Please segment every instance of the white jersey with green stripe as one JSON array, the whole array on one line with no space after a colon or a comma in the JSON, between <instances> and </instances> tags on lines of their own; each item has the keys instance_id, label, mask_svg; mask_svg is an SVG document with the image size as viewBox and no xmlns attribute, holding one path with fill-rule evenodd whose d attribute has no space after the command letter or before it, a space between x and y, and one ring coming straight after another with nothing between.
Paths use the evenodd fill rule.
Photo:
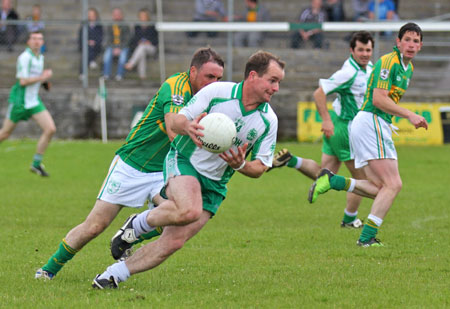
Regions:
<instances>
[{"instance_id":1,"label":"white jersey with green stripe","mask_svg":"<svg viewBox=\"0 0 450 309\"><path fill-rule=\"evenodd\" d=\"M239 83L227 82L215 82L205 87L197 93L179 113L184 115L190 120L194 119L203 112L209 113L218 112L223 113L230 117L235 123L237 132L237 136L231 149L237 154L237 147L248 143L247 155L251 152L251 161L259 159L266 166L271 167L276 141L278 122L277 116L267 102L260 104L256 109L246 112L242 102L242 90L243 82ZM222 159L216 154L197 147L188 135L178 135L173 141L172 146L176 148L177 152L188 158L195 169L202 175L215 181L227 182L235 171Z\"/></svg>"},{"instance_id":2,"label":"white jersey with green stripe","mask_svg":"<svg viewBox=\"0 0 450 309\"><path fill-rule=\"evenodd\" d=\"M333 109L340 118L346 120L352 120L361 107L363 103L369 77L372 71L373 65L370 61L365 69L358 64L351 55L344 63L340 70L336 71L329 79L320 79L319 84L326 95L336 93L337 97L333 104Z\"/></svg>"},{"instance_id":3,"label":"white jersey with green stripe","mask_svg":"<svg viewBox=\"0 0 450 309\"><path fill-rule=\"evenodd\" d=\"M41 75L44 69L44 56L41 54L36 56L28 46L25 51L18 57L17 61L16 76L17 80L11 91L10 96L10 102L17 104L24 104L24 107L27 109L33 108L39 104L39 97L38 95L41 83L39 82L34 83L27 86L21 86L18 79L25 78L37 77Z\"/></svg>"}]
</instances>

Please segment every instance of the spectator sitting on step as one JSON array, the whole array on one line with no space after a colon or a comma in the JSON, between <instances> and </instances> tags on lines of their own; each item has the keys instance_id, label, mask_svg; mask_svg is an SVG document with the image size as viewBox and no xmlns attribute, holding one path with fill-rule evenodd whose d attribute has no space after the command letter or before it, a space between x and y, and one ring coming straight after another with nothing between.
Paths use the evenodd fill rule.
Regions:
<instances>
[{"instance_id":1,"label":"spectator sitting on step","mask_svg":"<svg viewBox=\"0 0 450 309\"><path fill-rule=\"evenodd\" d=\"M369 4L372 0L354 0L352 1L353 15L353 21L361 22L366 21L369 19Z\"/></svg>"},{"instance_id":2,"label":"spectator sitting on step","mask_svg":"<svg viewBox=\"0 0 450 309\"><path fill-rule=\"evenodd\" d=\"M129 52L128 44L130 40L130 30L128 26L121 23L123 20L123 11L119 8L114 8L112 12L112 18L115 23L107 27L106 32L106 42L105 51L103 57L103 73L105 80L109 79L111 74L112 65L113 57L118 57L117 73L115 77L116 81L122 81L124 74L124 66L127 61L128 57L128 50Z\"/></svg>"},{"instance_id":3,"label":"spectator sitting on step","mask_svg":"<svg viewBox=\"0 0 450 309\"><path fill-rule=\"evenodd\" d=\"M213 22L226 21L226 15L224 5L222 0L195 0L195 12L193 22ZM199 32L187 32L187 37L196 37ZM217 32L207 32L207 37L217 37Z\"/></svg>"},{"instance_id":4,"label":"spectator sitting on step","mask_svg":"<svg viewBox=\"0 0 450 309\"><path fill-rule=\"evenodd\" d=\"M88 9L87 41L88 40L87 46L88 50L87 52L88 58L88 65L90 69L96 69L98 66L96 60L98 56L102 50L103 32L103 28L100 23L100 17L98 12L96 8L92 7ZM79 30L78 39L79 50L82 57L82 49L83 27L81 26ZM82 61L80 61L80 73L82 73Z\"/></svg>"},{"instance_id":5,"label":"spectator sitting on step","mask_svg":"<svg viewBox=\"0 0 450 309\"><path fill-rule=\"evenodd\" d=\"M19 33L17 25L3 23L3 21L10 20L18 20L19 16L12 7L11 0L2 0L2 6L0 12L0 45L6 45L8 52L13 52L13 44L15 43Z\"/></svg>"},{"instance_id":6,"label":"spectator sitting on step","mask_svg":"<svg viewBox=\"0 0 450 309\"><path fill-rule=\"evenodd\" d=\"M327 14L327 20L330 21L335 21L337 22L346 20L345 19L345 15L343 3L343 0L326 0L324 4L324 9Z\"/></svg>"},{"instance_id":7,"label":"spectator sitting on step","mask_svg":"<svg viewBox=\"0 0 450 309\"><path fill-rule=\"evenodd\" d=\"M236 21L257 22L266 22L270 20L270 14L268 10L261 4L256 0L245 0L246 7L245 14L237 18ZM236 32L234 36L236 46L241 46L256 47L262 45L263 36L263 32L257 31L251 32Z\"/></svg>"},{"instance_id":8,"label":"spectator sitting on step","mask_svg":"<svg viewBox=\"0 0 450 309\"><path fill-rule=\"evenodd\" d=\"M305 41L311 41L314 48L322 48L323 42L323 34L321 28L316 28L307 30L301 29L294 32L291 38L291 47L295 49L303 46ZM299 23L323 23L326 19L326 14L322 7L322 0L311 0L311 6L302 11L297 21Z\"/></svg>"},{"instance_id":9,"label":"spectator sitting on step","mask_svg":"<svg viewBox=\"0 0 450 309\"><path fill-rule=\"evenodd\" d=\"M134 50L131 57L124 67L128 70L132 70L137 63L138 74L140 79L142 80L146 78L146 66L147 62L146 55L153 56L157 53L158 39L158 34L156 29L154 25L147 24L150 20L150 15L149 10L144 8L139 11L138 16L139 20L142 24L135 25L134 31L134 35L131 41L130 45L130 49Z\"/></svg>"}]
</instances>

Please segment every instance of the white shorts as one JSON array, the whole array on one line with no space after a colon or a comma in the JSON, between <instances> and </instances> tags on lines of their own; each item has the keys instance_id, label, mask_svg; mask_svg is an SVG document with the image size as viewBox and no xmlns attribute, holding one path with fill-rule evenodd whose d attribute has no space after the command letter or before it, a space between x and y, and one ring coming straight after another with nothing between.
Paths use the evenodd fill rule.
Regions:
<instances>
[{"instance_id":1,"label":"white shorts","mask_svg":"<svg viewBox=\"0 0 450 309\"><path fill-rule=\"evenodd\" d=\"M116 155L112 162L107 175L97 198L110 203L130 207L142 207L148 199L150 208L153 206L152 202L152 198L158 194L164 184L163 172L146 173L139 171L122 161L120 157Z\"/></svg>"},{"instance_id":2,"label":"white shorts","mask_svg":"<svg viewBox=\"0 0 450 309\"><path fill-rule=\"evenodd\" d=\"M392 130L390 124L380 117L375 114L369 112L359 111L353 120L350 133L350 139L351 145L355 158L355 168L360 168L368 164L368 161L379 159L393 159L397 160L397 153L392 138Z\"/></svg>"}]
</instances>

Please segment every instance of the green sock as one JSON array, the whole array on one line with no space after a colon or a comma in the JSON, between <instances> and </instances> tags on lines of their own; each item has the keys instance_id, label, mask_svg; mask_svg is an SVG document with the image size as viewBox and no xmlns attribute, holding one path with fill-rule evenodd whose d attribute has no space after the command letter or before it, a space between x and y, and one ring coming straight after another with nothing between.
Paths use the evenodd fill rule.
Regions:
<instances>
[{"instance_id":1,"label":"green sock","mask_svg":"<svg viewBox=\"0 0 450 309\"><path fill-rule=\"evenodd\" d=\"M297 164L298 160L296 156L292 156L290 160L288 161L287 165L288 167L295 168Z\"/></svg>"},{"instance_id":2,"label":"green sock","mask_svg":"<svg viewBox=\"0 0 450 309\"><path fill-rule=\"evenodd\" d=\"M156 229L144 234L141 234L138 239L134 243L133 241L133 245L140 243L145 240L151 239L151 238L159 236L162 234L163 228L161 227L156 227Z\"/></svg>"},{"instance_id":3,"label":"green sock","mask_svg":"<svg viewBox=\"0 0 450 309\"><path fill-rule=\"evenodd\" d=\"M375 237L378 231L378 227L379 228L372 220L368 219L367 223L365 223L359 239L362 243L363 242L367 241L373 237Z\"/></svg>"},{"instance_id":4,"label":"green sock","mask_svg":"<svg viewBox=\"0 0 450 309\"><path fill-rule=\"evenodd\" d=\"M33 160L32 165L35 167L39 167L43 159L43 155L39 154L36 153L33 157Z\"/></svg>"},{"instance_id":5,"label":"green sock","mask_svg":"<svg viewBox=\"0 0 450 309\"><path fill-rule=\"evenodd\" d=\"M343 222L345 223L349 223L353 222L356 218L356 216L350 216L345 213L344 212Z\"/></svg>"},{"instance_id":6,"label":"green sock","mask_svg":"<svg viewBox=\"0 0 450 309\"><path fill-rule=\"evenodd\" d=\"M338 175L334 175L334 176L330 178L330 186L331 188L339 191L342 190L348 190L349 187L351 182L350 179L351 178L346 178L342 176Z\"/></svg>"},{"instance_id":7,"label":"green sock","mask_svg":"<svg viewBox=\"0 0 450 309\"><path fill-rule=\"evenodd\" d=\"M44 270L53 273L55 276L65 264L67 262L71 259L73 258L73 256L79 251L72 248L66 243L65 239L63 239L59 246L58 250L51 256L47 263L41 268Z\"/></svg>"}]
</instances>

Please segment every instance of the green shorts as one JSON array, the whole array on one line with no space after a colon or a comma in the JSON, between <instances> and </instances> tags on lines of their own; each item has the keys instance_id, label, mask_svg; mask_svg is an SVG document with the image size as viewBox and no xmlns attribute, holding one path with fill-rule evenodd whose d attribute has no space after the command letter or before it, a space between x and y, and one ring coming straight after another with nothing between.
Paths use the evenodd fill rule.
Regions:
<instances>
[{"instance_id":1,"label":"green shorts","mask_svg":"<svg viewBox=\"0 0 450 309\"><path fill-rule=\"evenodd\" d=\"M187 158L178 153L172 147L165 159L163 172L164 174L164 178L166 185L161 190L161 197L167 198L165 191L168 179L172 177L183 175L189 175L194 177L199 181L201 188L203 204L203 209L206 210L215 215L219 207L225 198L226 197L227 189L226 183L222 183L219 181L215 181L204 176L198 173Z\"/></svg>"},{"instance_id":2,"label":"green shorts","mask_svg":"<svg viewBox=\"0 0 450 309\"><path fill-rule=\"evenodd\" d=\"M351 153L350 149L349 132L351 122L348 120L344 120L340 118L333 113L331 116L334 127L334 135L327 139L324 134L323 141L322 152L328 155L337 157L339 161L343 162L348 161L353 159Z\"/></svg>"},{"instance_id":3,"label":"green shorts","mask_svg":"<svg viewBox=\"0 0 450 309\"><path fill-rule=\"evenodd\" d=\"M9 105L7 115L8 119L10 119L13 123L17 123L20 121L25 121L27 120L33 115L43 111L47 109L46 108L42 101L39 98L39 104L33 108L27 109L22 105L15 104L10 102Z\"/></svg>"}]
</instances>

